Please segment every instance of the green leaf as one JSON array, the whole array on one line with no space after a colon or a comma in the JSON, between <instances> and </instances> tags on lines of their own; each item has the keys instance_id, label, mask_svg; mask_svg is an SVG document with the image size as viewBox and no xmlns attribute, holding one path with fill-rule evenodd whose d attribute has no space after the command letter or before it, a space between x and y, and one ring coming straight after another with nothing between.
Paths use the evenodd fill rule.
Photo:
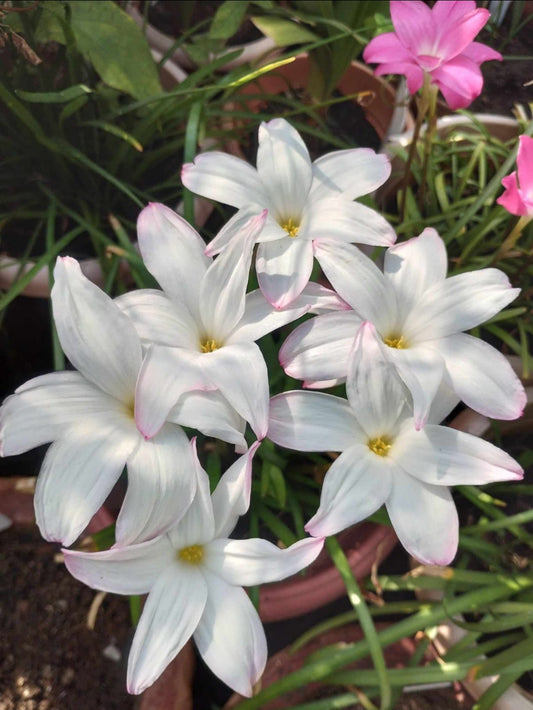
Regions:
<instances>
[{"instance_id":1,"label":"green leaf","mask_svg":"<svg viewBox=\"0 0 533 710\"><path fill-rule=\"evenodd\" d=\"M247 10L248 3L240 0L227 0L220 5L215 14L209 30L209 36L213 39L227 40L238 31L238 30Z\"/></svg>"},{"instance_id":2,"label":"green leaf","mask_svg":"<svg viewBox=\"0 0 533 710\"><path fill-rule=\"evenodd\" d=\"M282 47L310 42L315 42L319 40L319 37L304 26L298 23L293 22L280 17L269 16L262 17L256 16L251 18L256 27L264 34L274 40L277 46Z\"/></svg>"},{"instance_id":3,"label":"green leaf","mask_svg":"<svg viewBox=\"0 0 533 710\"><path fill-rule=\"evenodd\" d=\"M30 103L67 103L87 94L92 93L92 90L87 86L83 84L77 84L60 91L52 92L31 92L20 90L15 90L15 93L22 99Z\"/></svg>"},{"instance_id":4,"label":"green leaf","mask_svg":"<svg viewBox=\"0 0 533 710\"><path fill-rule=\"evenodd\" d=\"M129 16L110 0L102 0L98 2L79 0L72 0L67 3L70 13L70 28L73 34L78 51L91 63L98 74L105 83L138 99L143 99L161 92L157 69L142 31ZM42 42L51 41L67 44L64 26L66 21L65 4L53 0L43 4L43 11L36 33L37 39Z\"/></svg>"}]
</instances>

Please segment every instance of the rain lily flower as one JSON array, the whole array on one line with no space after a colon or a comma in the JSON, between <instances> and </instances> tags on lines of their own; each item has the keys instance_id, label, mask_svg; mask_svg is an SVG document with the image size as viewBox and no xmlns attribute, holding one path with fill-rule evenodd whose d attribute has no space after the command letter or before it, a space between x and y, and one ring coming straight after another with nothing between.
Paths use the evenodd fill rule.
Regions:
<instances>
[{"instance_id":1,"label":"rain lily flower","mask_svg":"<svg viewBox=\"0 0 533 710\"><path fill-rule=\"evenodd\" d=\"M225 472L213 494L209 496L209 480L199 463L194 449L194 469L197 479L196 498L184 518L165 535L145 543L93 553L64 550L66 566L74 576L94 588L126 595L149 593L133 641L128 662L127 683L129 692L137 694L153 683L192 635L203 659L213 672L235 691L249 697L264 669L267 653L265 636L258 614L242 587L280 580L301 570L315 559L324 544L322 539L306 538L283 550L262 539L233 540L227 539L239 517L248 510L251 487L251 462L257 443Z\"/></svg>"},{"instance_id":2,"label":"rain lily flower","mask_svg":"<svg viewBox=\"0 0 533 710\"><path fill-rule=\"evenodd\" d=\"M520 289L512 288L506 275L498 269L487 268L446 278L447 256L444 243L435 230L428 228L420 236L387 249L384 261L384 273L355 247L322 242L317 243L322 267L332 285L353 310L321 315L302 324L293 331L280 350L280 362L289 376L305 380L306 387L319 387L344 380L347 376L349 351L362 321L372 321L385 347L385 356L412 394L416 427L424 426L434 396L443 380L470 407L491 418L514 419L521 415L526 399L523 387L504 356L482 340L461 332L474 327L495 315L518 295Z\"/></svg>"},{"instance_id":3,"label":"rain lily flower","mask_svg":"<svg viewBox=\"0 0 533 710\"><path fill-rule=\"evenodd\" d=\"M424 2L417 0L392 0L390 4L391 17L395 32L384 33L372 39L362 54L366 62L380 64L375 71L376 75L391 74L406 75L408 90L413 95L423 86L425 76L440 89L451 109L465 108L480 94L483 86L483 79L479 66L486 60L502 60L501 54L482 43L472 41L488 21L490 14L488 10L476 7L474 0L462 1L438 0L431 8Z\"/></svg>"},{"instance_id":4,"label":"rain lily flower","mask_svg":"<svg viewBox=\"0 0 533 710\"><path fill-rule=\"evenodd\" d=\"M138 221L139 248L148 269L158 281L163 290L142 290L129 293L115 300L117 305L131 318L144 342L154 344L147 354L139 376L138 390L147 407L136 409L136 423L147 438L155 436L184 392L193 390L218 391L250 425L259 439L263 438L267 429L269 393L268 374L263 355L254 341L278 327L294 320L318 304L333 308L346 307L332 291L311 283L292 308L277 312L265 299L259 290L246 294L246 290L254 242L265 221L265 214L233 221L233 228L240 233L215 261L204 254L205 242L185 220L164 205L152 204L141 212Z\"/></svg>"},{"instance_id":5,"label":"rain lily flower","mask_svg":"<svg viewBox=\"0 0 533 710\"><path fill-rule=\"evenodd\" d=\"M181 427L166 422L156 437L148 442L135 424L134 411L144 406L137 398L136 383L142 364L141 342L132 324L107 295L85 277L75 259L59 258L55 267L52 300L55 324L63 350L77 371L57 372L32 379L7 398L0 411L0 439L2 456L18 454L48 442L53 442L46 455L37 482L35 497L36 519L42 534L47 539L69 545L79 536L107 497L126 465L128 472L128 489L116 524L116 540L121 544L136 542L161 534L185 513L195 494L196 482L191 473L189 442ZM174 414L178 421L183 414L187 425L197 422L206 434L226 432L239 443L245 443L241 432L233 429L241 422L220 398L213 397L198 411L199 403L193 398Z\"/></svg>"},{"instance_id":6,"label":"rain lily flower","mask_svg":"<svg viewBox=\"0 0 533 710\"><path fill-rule=\"evenodd\" d=\"M497 199L497 203L501 205L512 214L524 217L533 218L533 138L523 135L519 137L519 145L517 157L517 170L502 179L502 184L506 191Z\"/></svg>"},{"instance_id":7,"label":"rain lily flower","mask_svg":"<svg viewBox=\"0 0 533 710\"><path fill-rule=\"evenodd\" d=\"M309 281L313 264L313 242L318 239L386 246L395 242L395 234L383 217L373 210L352 200L376 190L390 175L390 164L387 157L365 148L330 152L312 163L307 149L299 133L286 121L278 118L260 125L257 170L241 159L221 152L209 152L197 156L193 164L186 164L182 171L182 183L193 192L243 210L268 210L266 223L257 238L258 246L256 264L259 285L267 300L277 308L284 308L297 298ZM209 244L207 253L215 254L225 247L229 239L239 237L225 230Z\"/></svg>"},{"instance_id":8,"label":"rain lily flower","mask_svg":"<svg viewBox=\"0 0 533 710\"><path fill-rule=\"evenodd\" d=\"M430 421L423 430L417 430L401 381L397 378L381 336L370 322L361 324L350 355L347 384L348 401L325 393L298 391L288 392L272 398L268 436L277 444L301 451L342 451L325 476L318 511L305 527L310 534L320 536L330 535L364 519L385 504L395 531L408 552L423 563L445 565L455 557L458 540L458 521L456 509L448 486L459 484L480 484L496 481L518 479L524 474L519 464L504 452L488 442L468 434L436 424L458 400L437 397L430 413Z\"/></svg>"}]
</instances>

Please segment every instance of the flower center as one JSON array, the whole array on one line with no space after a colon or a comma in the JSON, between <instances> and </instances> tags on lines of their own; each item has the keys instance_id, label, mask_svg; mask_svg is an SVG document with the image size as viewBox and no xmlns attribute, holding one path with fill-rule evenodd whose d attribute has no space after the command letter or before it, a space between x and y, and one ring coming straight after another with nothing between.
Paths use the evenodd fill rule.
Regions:
<instances>
[{"instance_id":1,"label":"flower center","mask_svg":"<svg viewBox=\"0 0 533 710\"><path fill-rule=\"evenodd\" d=\"M198 564L203 561L204 555L204 549L202 545L192 545L181 549L177 552L177 556L180 560L189 564Z\"/></svg>"},{"instance_id":2,"label":"flower center","mask_svg":"<svg viewBox=\"0 0 533 710\"><path fill-rule=\"evenodd\" d=\"M386 457L392 445L392 441L390 437L386 436L382 436L377 438L371 439L367 442L368 448L375 454L381 457Z\"/></svg>"},{"instance_id":3,"label":"flower center","mask_svg":"<svg viewBox=\"0 0 533 710\"><path fill-rule=\"evenodd\" d=\"M201 342L200 345L201 352L206 353L212 352L216 350L220 347L218 343L213 339L209 338Z\"/></svg>"},{"instance_id":4,"label":"flower center","mask_svg":"<svg viewBox=\"0 0 533 710\"><path fill-rule=\"evenodd\" d=\"M408 347L407 343L403 336L404 335L391 335L383 338L383 342L389 347L399 349L404 349Z\"/></svg>"},{"instance_id":5,"label":"flower center","mask_svg":"<svg viewBox=\"0 0 533 710\"><path fill-rule=\"evenodd\" d=\"M289 237L293 238L297 236L299 232L300 225L291 217L281 223L281 227L286 231Z\"/></svg>"}]
</instances>

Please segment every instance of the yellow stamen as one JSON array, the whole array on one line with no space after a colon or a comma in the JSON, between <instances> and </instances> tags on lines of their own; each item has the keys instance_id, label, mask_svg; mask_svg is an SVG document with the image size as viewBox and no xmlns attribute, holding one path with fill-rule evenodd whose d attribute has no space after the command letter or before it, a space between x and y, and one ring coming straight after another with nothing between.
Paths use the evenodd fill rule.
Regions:
<instances>
[{"instance_id":1,"label":"yellow stamen","mask_svg":"<svg viewBox=\"0 0 533 710\"><path fill-rule=\"evenodd\" d=\"M300 227L292 217L289 218L280 225L286 231L289 237L293 238L297 236L299 232Z\"/></svg>"},{"instance_id":2,"label":"yellow stamen","mask_svg":"<svg viewBox=\"0 0 533 710\"><path fill-rule=\"evenodd\" d=\"M408 347L406 341L402 335L398 336L394 335L383 338L383 342L389 347L399 349L404 349Z\"/></svg>"},{"instance_id":3,"label":"yellow stamen","mask_svg":"<svg viewBox=\"0 0 533 710\"><path fill-rule=\"evenodd\" d=\"M202 545L193 545L180 549L177 553L177 557L182 561L191 564L199 564L203 560L204 556L204 549Z\"/></svg>"},{"instance_id":4,"label":"yellow stamen","mask_svg":"<svg viewBox=\"0 0 533 710\"><path fill-rule=\"evenodd\" d=\"M206 339L200 344L201 352L206 353L212 352L218 349L219 347L218 343L213 339Z\"/></svg>"},{"instance_id":5,"label":"yellow stamen","mask_svg":"<svg viewBox=\"0 0 533 710\"><path fill-rule=\"evenodd\" d=\"M377 455L382 457L386 457L392 445L392 440L387 436L384 436L369 440L367 444L370 450Z\"/></svg>"}]
</instances>

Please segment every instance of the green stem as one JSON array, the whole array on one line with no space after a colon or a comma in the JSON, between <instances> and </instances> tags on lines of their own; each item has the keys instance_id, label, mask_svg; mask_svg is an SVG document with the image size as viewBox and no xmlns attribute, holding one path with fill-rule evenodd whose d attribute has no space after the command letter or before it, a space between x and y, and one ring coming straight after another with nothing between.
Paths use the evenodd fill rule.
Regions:
<instances>
[{"instance_id":1,"label":"green stem","mask_svg":"<svg viewBox=\"0 0 533 710\"><path fill-rule=\"evenodd\" d=\"M379 641L375 627L362 593L349 565L348 561L339 543L335 537L328 537L326 541L326 547L341 576L346 587L348 598L354 609L358 613L359 620L369 646L371 655L377 675L381 697L380 710L387 710L391 704L391 691L383 651Z\"/></svg>"},{"instance_id":2,"label":"green stem","mask_svg":"<svg viewBox=\"0 0 533 710\"><path fill-rule=\"evenodd\" d=\"M515 245L527 225L533 218L532 216L525 215L520 218L501 245L493 259L492 263L494 264L506 257L508 253Z\"/></svg>"},{"instance_id":3,"label":"green stem","mask_svg":"<svg viewBox=\"0 0 533 710\"><path fill-rule=\"evenodd\" d=\"M423 150L423 162L419 193L418 194L418 205L421 212L424 206L426 187L429 176L428 172L433 141L437 127L437 116L436 111L438 87L426 82L424 85L424 91L427 92L426 99L428 108L427 113L427 125L424 137Z\"/></svg>"}]
</instances>

